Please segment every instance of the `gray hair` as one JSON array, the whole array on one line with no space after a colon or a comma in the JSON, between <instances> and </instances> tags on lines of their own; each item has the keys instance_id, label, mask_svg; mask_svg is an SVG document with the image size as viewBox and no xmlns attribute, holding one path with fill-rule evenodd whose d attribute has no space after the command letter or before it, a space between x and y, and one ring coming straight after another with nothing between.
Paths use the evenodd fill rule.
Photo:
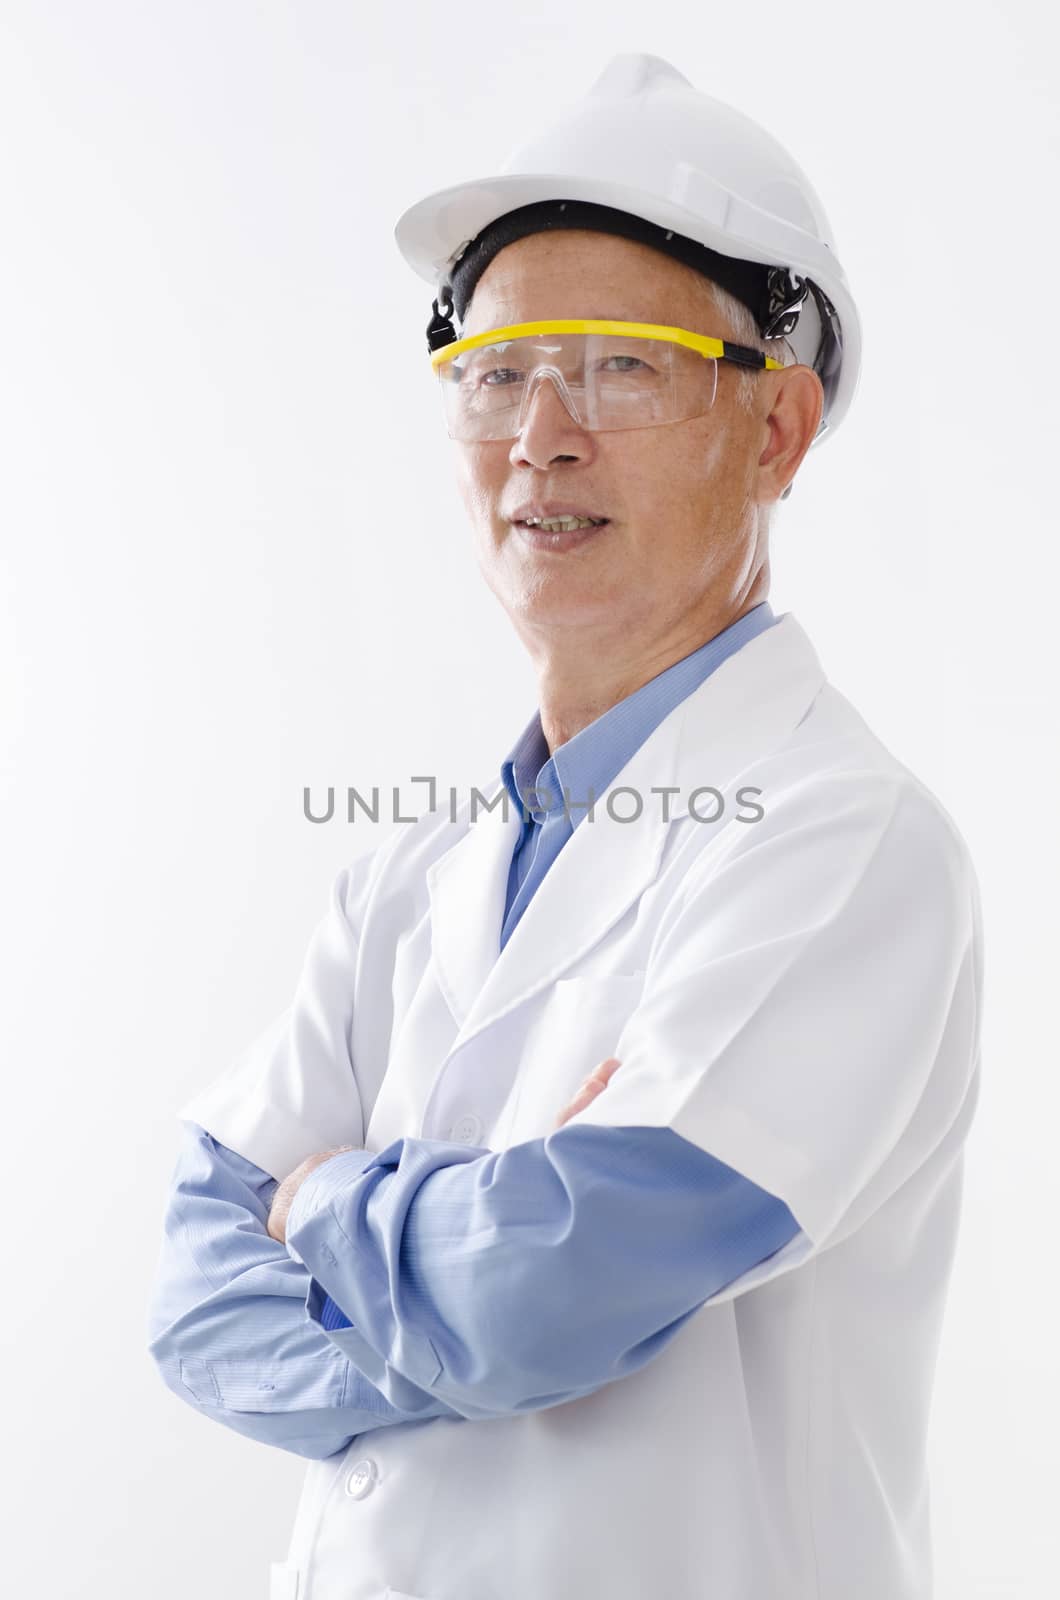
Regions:
<instances>
[{"instance_id":1,"label":"gray hair","mask_svg":"<svg viewBox=\"0 0 1060 1600\"><path fill-rule=\"evenodd\" d=\"M751 310L729 292L710 280L704 280L704 286L715 311L732 329L732 341L762 352L785 366L795 363L795 356L786 338L763 339ZM756 373L752 369L737 368L736 403L748 414L753 412L759 387Z\"/></svg>"},{"instance_id":2,"label":"gray hair","mask_svg":"<svg viewBox=\"0 0 1060 1600\"><path fill-rule=\"evenodd\" d=\"M704 279L704 287L711 302L713 311L732 328L732 341L758 350L785 366L796 363L795 354L786 338L763 339L753 314L746 305L713 281ZM759 386L758 373L752 369L737 366L736 405L749 416L753 413L758 402ZM766 531L770 530L778 502L762 508L759 516ZM779 499L785 499L793 486L793 479Z\"/></svg>"}]
</instances>

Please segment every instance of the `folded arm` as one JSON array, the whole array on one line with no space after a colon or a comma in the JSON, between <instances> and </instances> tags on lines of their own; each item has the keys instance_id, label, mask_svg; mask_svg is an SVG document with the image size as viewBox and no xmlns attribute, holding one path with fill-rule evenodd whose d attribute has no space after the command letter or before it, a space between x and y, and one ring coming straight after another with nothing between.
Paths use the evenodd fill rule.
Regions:
<instances>
[{"instance_id":1,"label":"folded arm","mask_svg":"<svg viewBox=\"0 0 1060 1600\"><path fill-rule=\"evenodd\" d=\"M318 1165L298 1188L287 1219L287 1250L313 1274L306 1305L310 1321L389 1398L401 1403L408 1385L434 1396L467 1419L482 1419L560 1404L633 1372L652 1359L706 1300L788 1243L800 1230L787 1205L666 1127L597 1127L577 1123L498 1153L430 1139L399 1138L377 1154L350 1150Z\"/></svg>"},{"instance_id":2,"label":"folded arm","mask_svg":"<svg viewBox=\"0 0 1060 1600\"><path fill-rule=\"evenodd\" d=\"M149 1314L150 1352L167 1386L195 1409L243 1435L311 1459L321 1459L345 1448L356 1434L391 1424L457 1414L443 1402L407 1383L401 1390L402 1405L386 1398L305 1314L310 1276L266 1230L269 1208L278 1183L270 1175L219 1143L196 1124L186 1123L164 1219L164 1237Z\"/></svg>"}]
</instances>

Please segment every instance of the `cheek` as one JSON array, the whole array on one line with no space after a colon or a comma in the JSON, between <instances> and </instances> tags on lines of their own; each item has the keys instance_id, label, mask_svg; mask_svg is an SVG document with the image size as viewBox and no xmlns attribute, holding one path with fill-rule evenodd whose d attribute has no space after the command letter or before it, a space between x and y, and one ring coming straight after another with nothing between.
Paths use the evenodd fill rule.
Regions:
<instances>
[{"instance_id":1,"label":"cheek","mask_svg":"<svg viewBox=\"0 0 1060 1600\"><path fill-rule=\"evenodd\" d=\"M498 510L507 470L507 457L501 448L502 442L457 446L456 474L459 491L469 514L485 521Z\"/></svg>"},{"instance_id":2,"label":"cheek","mask_svg":"<svg viewBox=\"0 0 1060 1600\"><path fill-rule=\"evenodd\" d=\"M619 503L627 506L629 514L647 522L657 510L691 505L699 495L709 493L709 486L724 469L726 442L718 429L705 427L701 418L690 422L626 433L624 447L614 462L613 481L619 488Z\"/></svg>"},{"instance_id":3,"label":"cheek","mask_svg":"<svg viewBox=\"0 0 1060 1600\"><path fill-rule=\"evenodd\" d=\"M731 445L726 432L721 429L717 429L701 441L700 463L703 477L714 479L722 472L726 454Z\"/></svg>"}]
</instances>

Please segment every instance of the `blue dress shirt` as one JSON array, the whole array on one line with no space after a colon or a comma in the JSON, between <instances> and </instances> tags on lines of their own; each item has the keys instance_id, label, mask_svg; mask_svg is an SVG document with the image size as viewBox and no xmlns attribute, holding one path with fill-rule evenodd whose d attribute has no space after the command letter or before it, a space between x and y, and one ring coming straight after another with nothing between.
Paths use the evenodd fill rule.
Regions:
<instances>
[{"instance_id":1,"label":"blue dress shirt","mask_svg":"<svg viewBox=\"0 0 1060 1600\"><path fill-rule=\"evenodd\" d=\"M189 1123L171 1186L151 1319L151 1352L167 1385L199 1409L247 1436L317 1459L346 1447L355 1434L379 1426L445 1415L477 1419L562 1403L635 1370L655 1355L707 1298L786 1244L800 1230L785 1204L668 1128L615 1128L575 1123L500 1153L434 1140L403 1138L378 1153L351 1151L328 1159L302 1183L289 1213L286 1247L268 1237L266 1225L276 1180ZM550 754L536 712L502 766L502 779L525 818L512 857L501 938L502 947L573 828L662 719L729 655L776 620L764 601L704 645L651 680Z\"/></svg>"},{"instance_id":2,"label":"blue dress shirt","mask_svg":"<svg viewBox=\"0 0 1060 1600\"><path fill-rule=\"evenodd\" d=\"M512 801L525 819L513 852L501 940L502 949L559 851L585 817L587 803L599 797L663 719L733 653L777 621L768 603L762 601L701 647L664 670L557 748L550 756L537 711L502 766L502 777Z\"/></svg>"}]
</instances>

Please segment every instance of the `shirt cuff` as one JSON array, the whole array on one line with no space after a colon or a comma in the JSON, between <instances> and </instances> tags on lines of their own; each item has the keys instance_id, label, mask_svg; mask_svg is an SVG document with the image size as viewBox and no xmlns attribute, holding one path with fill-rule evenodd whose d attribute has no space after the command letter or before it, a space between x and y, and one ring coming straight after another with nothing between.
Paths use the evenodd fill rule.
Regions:
<instances>
[{"instance_id":1,"label":"shirt cuff","mask_svg":"<svg viewBox=\"0 0 1060 1600\"><path fill-rule=\"evenodd\" d=\"M365 1150L355 1150L340 1153L319 1164L300 1184L287 1215L285 1237L288 1253L301 1265L306 1265L291 1238L307 1222L330 1204L332 1198L342 1191L377 1159L377 1153Z\"/></svg>"},{"instance_id":2,"label":"shirt cuff","mask_svg":"<svg viewBox=\"0 0 1060 1600\"><path fill-rule=\"evenodd\" d=\"M421 1415L458 1414L436 1409L438 1403L427 1391L442 1367L428 1339L413 1330L396 1327L385 1280L371 1277L380 1270L362 1255L353 1269L350 1259L353 1247L338 1222L332 1202L353 1189L361 1175L373 1167L387 1170L399 1164L404 1142L400 1138L377 1153L364 1150L344 1152L319 1164L300 1185L288 1214L286 1236L288 1253L310 1273L305 1304L307 1317L383 1395L390 1405L412 1419ZM330 1294L319 1274L323 1273L330 1282L354 1270L359 1279L359 1292L367 1295L376 1342L370 1344L358 1326L347 1317L347 1326L328 1328L323 1323L323 1307ZM299 1235L309 1259L298 1251ZM399 1367L392 1366L389 1358L392 1348Z\"/></svg>"}]
</instances>

